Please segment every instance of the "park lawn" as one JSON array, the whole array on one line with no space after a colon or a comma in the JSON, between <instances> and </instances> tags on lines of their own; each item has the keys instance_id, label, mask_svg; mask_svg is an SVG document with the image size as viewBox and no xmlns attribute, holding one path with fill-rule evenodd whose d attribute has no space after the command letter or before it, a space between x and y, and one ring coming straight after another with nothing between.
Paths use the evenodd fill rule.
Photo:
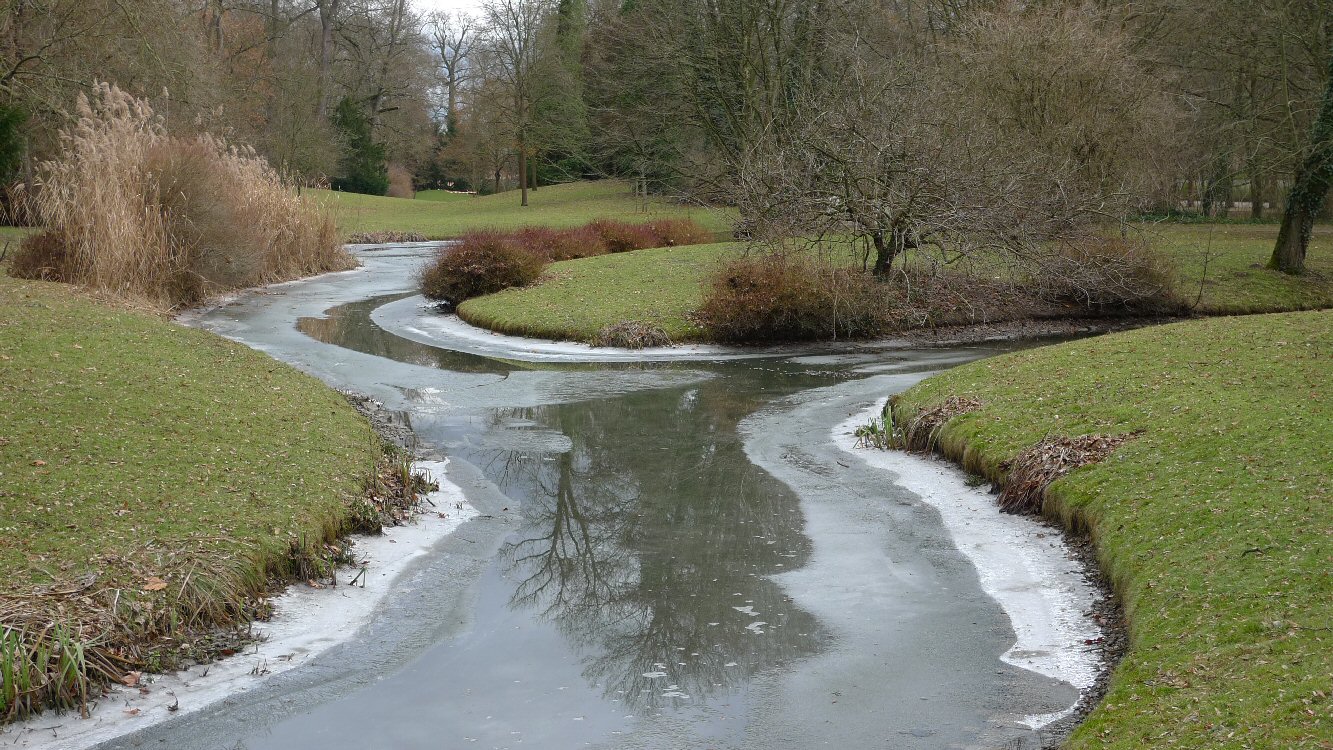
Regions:
<instances>
[{"instance_id":1,"label":"park lawn","mask_svg":"<svg viewBox=\"0 0 1333 750\"><path fill-rule=\"evenodd\" d=\"M734 211L687 206L662 198L643 199L634 197L627 182L615 180L549 185L529 193L529 207L521 207L517 190L486 196L450 196L447 200L405 199L326 191L305 191L330 206L342 232L346 234L382 231L416 232L433 239L453 238L467 230L484 228L505 229L538 225L558 228L578 226L599 218L608 218L634 222L645 222L660 218L691 218L710 231L730 231Z\"/></svg>"},{"instance_id":2,"label":"park lawn","mask_svg":"<svg viewBox=\"0 0 1333 750\"><path fill-rule=\"evenodd\" d=\"M1197 312L1209 315L1272 312L1333 307L1333 226L1317 226L1307 254L1308 275L1295 277L1265 268L1277 236L1278 226L1273 224L1199 224L1144 225L1155 246L1177 267L1177 293L1189 304L1198 300Z\"/></svg>"},{"instance_id":3,"label":"park lawn","mask_svg":"<svg viewBox=\"0 0 1333 750\"><path fill-rule=\"evenodd\" d=\"M700 305L711 273L725 260L735 256L742 246L737 243L712 244L640 250L555 263L548 267L537 284L524 288L511 289L466 301L458 308L458 314L469 323L504 333L554 339L590 340L605 326L625 321L649 322L662 328L674 341L700 340L704 333L690 317Z\"/></svg>"},{"instance_id":4,"label":"park lawn","mask_svg":"<svg viewBox=\"0 0 1333 750\"><path fill-rule=\"evenodd\" d=\"M474 198L474 194L462 192L441 190L424 190L415 192L414 199L416 200L440 202L456 202L465 201Z\"/></svg>"},{"instance_id":5,"label":"park lawn","mask_svg":"<svg viewBox=\"0 0 1333 750\"><path fill-rule=\"evenodd\" d=\"M1129 622L1130 652L1115 671L1108 696L1068 742L1070 748L1327 748L1333 737L1333 574L1333 475L1333 311L1209 318L1016 352L966 365L930 378L896 398L893 414L900 427L917 412L953 396L977 398L983 407L945 424L940 449L972 471L998 481L1001 463L1049 435L1144 432L1102 462L1078 470L1051 486L1047 510L1068 524L1089 527L1104 570L1122 599Z\"/></svg>"},{"instance_id":6,"label":"park lawn","mask_svg":"<svg viewBox=\"0 0 1333 750\"><path fill-rule=\"evenodd\" d=\"M705 332L690 320L702 302L719 259L736 256L744 248L739 242L643 251L554 263L535 285L470 300L461 305L458 314L470 323L506 333L586 341L606 326L628 320L659 325L676 341L702 340ZM1277 225L1202 224L1145 225L1158 249L1176 266L1176 294L1198 314L1213 315L1333 308L1333 227L1318 226L1308 254L1309 275L1294 277L1264 268L1276 237ZM849 262L862 262L848 254Z\"/></svg>"},{"instance_id":7,"label":"park lawn","mask_svg":"<svg viewBox=\"0 0 1333 750\"><path fill-rule=\"evenodd\" d=\"M175 632L168 626L225 625L239 618L272 578L290 574L294 547L323 558L322 545L344 529L385 451L365 420L335 391L266 355L203 331L182 327L152 315L107 305L63 284L21 281L0 276L0 566L7 584L0 591L0 613L7 628L59 607L57 622L93 642L110 626L108 645L166 635L171 649L188 650L186 626ZM0 721L21 709L0 689ZM39 592L86 586L82 593L67 599ZM167 584L155 592L153 576Z\"/></svg>"}]
</instances>

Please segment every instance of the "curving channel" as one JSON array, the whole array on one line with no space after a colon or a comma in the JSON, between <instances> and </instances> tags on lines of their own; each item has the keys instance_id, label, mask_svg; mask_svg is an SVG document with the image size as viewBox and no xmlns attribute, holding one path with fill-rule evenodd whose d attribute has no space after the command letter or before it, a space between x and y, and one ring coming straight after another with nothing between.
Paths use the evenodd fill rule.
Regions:
<instances>
[{"instance_id":1,"label":"curving channel","mask_svg":"<svg viewBox=\"0 0 1333 750\"><path fill-rule=\"evenodd\" d=\"M449 476L479 513L413 565L371 623L305 666L270 678L253 690L102 747L277 748L903 748L1036 747L1041 739L1029 717L1062 712L1079 698L1075 677L1034 671L1012 657L1016 623L987 588L990 572L962 551L944 515L884 468L862 460L834 428L932 372L1000 351L1004 346L922 350L870 346L731 352L706 348L645 361L568 344L542 348L443 325L410 290L422 248L362 249L363 269L285 285L239 299L191 321L292 363L337 387L369 393L409 420L425 454L449 458Z\"/></svg>"}]
</instances>

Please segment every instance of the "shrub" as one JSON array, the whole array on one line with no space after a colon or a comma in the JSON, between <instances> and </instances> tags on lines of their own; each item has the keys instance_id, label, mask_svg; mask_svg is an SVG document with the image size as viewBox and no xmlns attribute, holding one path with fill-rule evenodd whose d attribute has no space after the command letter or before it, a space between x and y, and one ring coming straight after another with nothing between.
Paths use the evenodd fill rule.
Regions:
<instances>
[{"instance_id":1,"label":"shrub","mask_svg":"<svg viewBox=\"0 0 1333 750\"><path fill-rule=\"evenodd\" d=\"M470 232L464 235L456 245L442 247L434 261L421 271L420 287L424 296L456 305L473 297L489 294L508 288L529 284L538 278L545 264L544 260L521 246L515 234L487 230Z\"/></svg>"},{"instance_id":2,"label":"shrub","mask_svg":"<svg viewBox=\"0 0 1333 750\"><path fill-rule=\"evenodd\" d=\"M608 253L617 253L653 247L657 244L657 237L646 224L632 224L614 220L600 219L587 224L587 228L598 233Z\"/></svg>"},{"instance_id":3,"label":"shrub","mask_svg":"<svg viewBox=\"0 0 1333 750\"><path fill-rule=\"evenodd\" d=\"M388 182L386 194L390 197L410 199L415 196L412 174L405 168L397 164L388 166L387 174Z\"/></svg>"},{"instance_id":4,"label":"shrub","mask_svg":"<svg viewBox=\"0 0 1333 750\"><path fill-rule=\"evenodd\" d=\"M1173 295L1174 271L1164 259L1144 244L1109 238L1087 238L1078 242L1062 243L1029 262L1027 285L1038 298L1051 302L1072 303L1101 313L1110 309L1138 312L1162 312L1180 308L1181 304Z\"/></svg>"},{"instance_id":5,"label":"shrub","mask_svg":"<svg viewBox=\"0 0 1333 750\"><path fill-rule=\"evenodd\" d=\"M603 347L616 347L634 349L672 345L671 337L659 326L635 321L625 321L607 326L600 330L590 343L594 346Z\"/></svg>"},{"instance_id":6,"label":"shrub","mask_svg":"<svg viewBox=\"0 0 1333 750\"><path fill-rule=\"evenodd\" d=\"M691 219L666 219L651 222L644 225L655 237L654 247L667 247L680 246L709 243L713 240L713 235Z\"/></svg>"},{"instance_id":7,"label":"shrub","mask_svg":"<svg viewBox=\"0 0 1333 750\"><path fill-rule=\"evenodd\" d=\"M751 256L731 262L716 276L699 313L700 322L716 340L735 342L786 341L866 337L878 335L890 327L893 311L881 282L857 269L837 267L827 261L799 260L778 256Z\"/></svg>"},{"instance_id":8,"label":"shrub","mask_svg":"<svg viewBox=\"0 0 1333 750\"><path fill-rule=\"evenodd\" d=\"M212 293L354 266L354 261L342 250L328 212L302 200L253 150L234 147L208 134L187 138L172 138L147 104L107 84L98 84L92 101L80 97L78 122L65 135L60 158L42 165L35 207L46 232L23 243L12 265L12 274L84 284L120 296L137 298L168 308L197 303Z\"/></svg>"}]
</instances>

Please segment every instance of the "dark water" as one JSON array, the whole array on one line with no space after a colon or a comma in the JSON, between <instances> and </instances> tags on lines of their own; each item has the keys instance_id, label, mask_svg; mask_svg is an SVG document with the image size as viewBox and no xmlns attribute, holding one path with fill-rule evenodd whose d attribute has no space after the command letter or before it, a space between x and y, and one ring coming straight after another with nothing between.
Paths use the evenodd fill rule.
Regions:
<instances>
[{"instance_id":1,"label":"dark water","mask_svg":"<svg viewBox=\"0 0 1333 750\"><path fill-rule=\"evenodd\" d=\"M316 282L274 298L249 299L213 314L204 324L292 362L337 385L375 394L412 423L424 450L451 458L451 476L481 513L417 566L376 622L308 667L278 676L252 692L105 747L251 748L692 747L1012 747L1035 739L1013 717L1058 709L1073 701L1072 689L999 662L1013 637L1004 614L985 594L932 511L833 444L829 431L849 414L931 372L992 350L823 353L726 361L550 365L468 354L403 338L371 322L370 312L400 297L412 256L376 258L375 274Z\"/></svg>"}]
</instances>

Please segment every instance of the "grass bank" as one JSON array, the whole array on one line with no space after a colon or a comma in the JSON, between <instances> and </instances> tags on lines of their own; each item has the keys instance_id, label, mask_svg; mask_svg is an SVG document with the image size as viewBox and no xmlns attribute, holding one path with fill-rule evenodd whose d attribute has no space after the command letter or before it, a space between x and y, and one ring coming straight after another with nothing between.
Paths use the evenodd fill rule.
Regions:
<instances>
[{"instance_id":1,"label":"grass bank","mask_svg":"<svg viewBox=\"0 0 1333 750\"><path fill-rule=\"evenodd\" d=\"M708 279L717 266L740 251L737 243L712 244L642 250L554 263L549 266L538 284L469 300L458 307L458 315L472 324L504 333L558 339L590 340L606 326L625 321L649 322L661 328L674 341L699 340L704 332L690 317L702 302Z\"/></svg>"},{"instance_id":2,"label":"grass bank","mask_svg":"<svg viewBox=\"0 0 1333 750\"><path fill-rule=\"evenodd\" d=\"M1333 733L1333 636L1328 627L1333 608L1333 477L1328 473L1333 437L1333 312L1325 311L1191 321L1019 352L966 365L927 380L898 397L893 411L899 425L952 396L980 400L981 408L948 421L940 433L939 450L974 472L1002 481L1002 464L1048 436L1143 432L1103 461L1077 470L1048 487L1046 512L1091 532L1101 563L1122 598L1129 621L1130 651L1115 672L1107 697L1067 743L1071 748L1327 748Z\"/></svg>"},{"instance_id":3,"label":"grass bank","mask_svg":"<svg viewBox=\"0 0 1333 750\"><path fill-rule=\"evenodd\" d=\"M384 467L385 450L366 422L335 391L265 355L211 334L175 325L155 316L107 306L62 284L20 281L0 276L0 566L6 580L0 599L0 721L46 706L78 707L100 680L166 666L179 657L215 653L214 627L241 623L264 611L259 597L275 579L308 578L334 550L326 546L341 531L373 523L364 491Z\"/></svg>"},{"instance_id":4,"label":"grass bank","mask_svg":"<svg viewBox=\"0 0 1333 750\"><path fill-rule=\"evenodd\" d=\"M594 258L553 264L537 285L468 301L458 311L468 322L507 333L586 341L604 327L630 319L659 325L677 341L701 340L705 332L690 320L702 301L712 273L720 261L741 253L740 243L722 243L713 245L673 248L666 252L640 251L613 258ZM1272 225L1241 225L1162 224L1149 227L1157 248L1177 269L1176 293L1200 314L1219 315L1333 308L1333 227L1318 227L1307 258L1311 274L1296 278L1264 268L1278 229Z\"/></svg>"},{"instance_id":5,"label":"grass bank","mask_svg":"<svg viewBox=\"0 0 1333 750\"><path fill-rule=\"evenodd\" d=\"M305 192L327 202L344 234L387 231L416 232L433 239L452 238L470 229L512 229L525 226L574 227L602 217L641 223L656 218L692 218L711 231L729 231L733 217L731 211L688 206L663 198L641 199L632 195L629 183L617 179L548 186L529 193L530 206L521 208L517 191L484 196L452 194L441 191L422 191L415 200L313 190Z\"/></svg>"}]
</instances>

